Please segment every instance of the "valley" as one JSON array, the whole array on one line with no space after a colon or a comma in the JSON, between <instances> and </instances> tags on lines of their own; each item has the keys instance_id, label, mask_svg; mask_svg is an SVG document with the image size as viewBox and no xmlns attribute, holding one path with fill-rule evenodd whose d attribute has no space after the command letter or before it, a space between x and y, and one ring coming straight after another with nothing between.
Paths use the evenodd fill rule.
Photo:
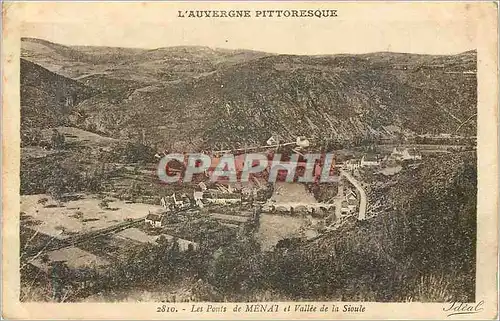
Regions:
<instances>
[{"instance_id":1,"label":"valley","mask_svg":"<svg viewBox=\"0 0 500 321\"><path fill-rule=\"evenodd\" d=\"M21 301L93 302L112 301L213 302L242 301L344 301L369 300L382 302L471 300L474 296L477 168L476 163L476 52L442 56L380 52L357 55L340 54L311 56L283 55L247 50L232 50L203 47L169 47L154 49L66 46L32 38L21 39L21 182L20 187ZM341 178L335 183L297 183L269 182L257 176L246 185L203 181L163 184L157 176L158 163L163 154L195 152L216 155L226 152L239 153L250 150L265 153L335 153L333 171ZM308 144L300 148L297 137L304 137ZM307 304L297 309L307 311Z\"/></svg>"}]
</instances>

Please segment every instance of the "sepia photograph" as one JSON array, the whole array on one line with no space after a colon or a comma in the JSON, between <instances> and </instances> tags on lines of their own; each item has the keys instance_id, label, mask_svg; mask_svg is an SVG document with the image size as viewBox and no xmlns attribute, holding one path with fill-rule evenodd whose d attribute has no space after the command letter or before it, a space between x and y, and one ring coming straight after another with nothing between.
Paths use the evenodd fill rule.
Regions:
<instances>
[{"instance_id":1,"label":"sepia photograph","mask_svg":"<svg viewBox=\"0 0 500 321\"><path fill-rule=\"evenodd\" d=\"M333 3L278 6L253 3L226 5L150 3L149 12L163 8L169 24L154 20L125 26L126 15L116 25L108 21L116 6L131 15L136 7L142 20L148 3L79 4L56 4L51 19L27 19L16 26L18 92L18 177L15 227L3 236L4 253L11 237L18 237L18 247L9 249L17 259L17 303L154 303L149 312L164 316L190 312L191 317L239 312L238 319L257 313L293 313L305 315L323 312L322 318L362 317L370 303L438 303L437 316L479 315L486 308L496 311L497 298L478 289L480 262L496 270L496 257L482 255L496 252L497 186L479 188L480 156L479 113L497 130L491 108L481 111L478 96L480 43L471 27L460 18L439 25L425 20L402 22L371 20L361 25L342 19L355 7ZM479 215L489 217L490 241L480 242ZM242 28L245 24L268 35L218 31ZM40 5L26 4L18 9L25 13L44 12ZM478 200L487 198L493 212L478 212ZM63 13L87 8L74 22ZM101 14L92 25L90 8ZM497 155L490 156L495 162L489 170L496 176Z\"/></svg>"}]
</instances>

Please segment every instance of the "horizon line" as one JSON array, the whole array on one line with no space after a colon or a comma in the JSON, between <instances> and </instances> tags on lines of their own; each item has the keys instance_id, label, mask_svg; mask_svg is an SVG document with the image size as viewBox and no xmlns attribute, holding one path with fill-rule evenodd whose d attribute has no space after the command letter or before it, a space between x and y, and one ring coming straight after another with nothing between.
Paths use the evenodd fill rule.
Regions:
<instances>
[{"instance_id":1,"label":"horizon line","mask_svg":"<svg viewBox=\"0 0 500 321\"><path fill-rule=\"evenodd\" d=\"M99 45L71 44L66 44L42 38L26 36L20 36L21 44L23 40L36 40L45 42L70 48L79 47L111 48L116 49L142 50L151 51L169 48L197 48L195 47L206 48L213 50L240 51L250 51L264 53L271 55L280 55L303 56L321 56L344 55L361 55L381 53L402 54L436 56L450 56L464 54L469 52L473 52L477 54L477 48L453 53L441 53L443 54L429 53L404 52L400 51L372 51L361 53L340 52L334 53L301 54L291 53L284 53L265 51L256 49L236 48L213 47L205 45L179 45L159 47L150 48L140 47L113 46Z\"/></svg>"}]
</instances>

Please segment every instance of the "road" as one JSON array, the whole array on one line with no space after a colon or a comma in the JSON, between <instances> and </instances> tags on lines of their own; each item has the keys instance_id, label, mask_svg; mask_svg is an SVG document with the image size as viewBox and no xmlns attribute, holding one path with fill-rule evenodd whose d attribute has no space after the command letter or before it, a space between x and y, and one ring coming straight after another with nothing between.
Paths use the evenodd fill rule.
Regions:
<instances>
[{"instance_id":1,"label":"road","mask_svg":"<svg viewBox=\"0 0 500 321\"><path fill-rule=\"evenodd\" d=\"M343 170L340 170L342 176L346 177L352 185L354 185L357 190L359 191L360 197L358 220L365 220L366 218L367 198L366 193L361 185L361 183L357 180L349 173Z\"/></svg>"}]
</instances>

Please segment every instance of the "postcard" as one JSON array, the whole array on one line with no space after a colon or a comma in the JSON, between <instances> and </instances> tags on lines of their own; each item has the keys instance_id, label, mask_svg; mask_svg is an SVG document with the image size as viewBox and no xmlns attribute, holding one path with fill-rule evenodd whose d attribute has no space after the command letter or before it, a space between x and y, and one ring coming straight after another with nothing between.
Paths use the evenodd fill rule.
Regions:
<instances>
[{"instance_id":1,"label":"postcard","mask_svg":"<svg viewBox=\"0 0 500 321\"><path fill-rule=\"evenodd\" d=\"M228 2L54 2L8 2L3 2L2 77L2 157L3 317L7 319L428 319L498 319L498 69L497 4L493 2Z\"/></svg>"}]
</instances>

